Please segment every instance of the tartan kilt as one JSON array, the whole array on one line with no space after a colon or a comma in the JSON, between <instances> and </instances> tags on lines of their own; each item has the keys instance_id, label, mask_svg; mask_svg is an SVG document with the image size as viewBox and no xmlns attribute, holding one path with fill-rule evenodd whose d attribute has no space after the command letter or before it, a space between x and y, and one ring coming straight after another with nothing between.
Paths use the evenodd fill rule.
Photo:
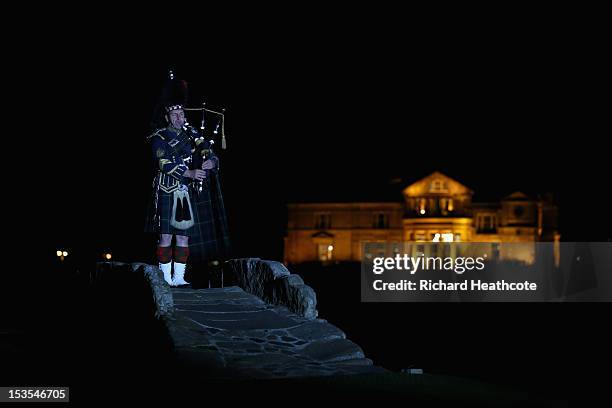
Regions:
<instances>
[{"instance_id":1,"label":"tartan kilt","mask_svg":"<svg viewBox=\"0 0 612 408\"><path fill-rule=\"evenodd\" d=\"M193 226L184 230L178 229L171 225L170 222L172 218L173 202L173 193L165 193L159 189L157 199L157 206L153 205L154 198L151 199L147 216L145 231L148 232L160 234L168 234L184 236L190 236L192 233L194 228ZM190 199L193 212L196 212L193 200L193 195L190 191ZM158 216L159 221L155 222ZM191 215L195 217L195 213ZM197 222L195 218L193 220Z\"/></svg>"},{"instance_id":2,"label":"tartan kilt","mask_svg":"<svg viewBox=\"0 0 612 408\"><path fill-rule=\"evenodd\" d=\"M211 260L221 260L227 257L229 253L229 232L227 226L227 221L218 176L213 174L203 181L203 188L201 192L197 193L189 193L193 200L192 204L194 211L194 225L191 229L189 242L191 262L197 264L205 264Z\"/></svg>"}]
</instances>

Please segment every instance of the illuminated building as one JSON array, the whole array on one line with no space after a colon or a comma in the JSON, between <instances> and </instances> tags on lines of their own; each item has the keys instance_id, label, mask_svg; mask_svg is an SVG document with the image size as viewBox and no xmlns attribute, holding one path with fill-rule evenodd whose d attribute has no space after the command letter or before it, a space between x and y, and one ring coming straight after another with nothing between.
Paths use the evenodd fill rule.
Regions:
<instances>
[{"instance_id":1,"label":"illuminated building","mask_svg":"<svg viewBox=\"0 0 612 408\"><path fill-rule=\"evenodd\" d=\"M527 244L543 241L558 241L560 237L557 228L557 209L550 197L530 197L520 192L514 192L497 203L472 203L473 190L439 172L434 173L404 188L402 192L404 202L317 203L288 204L288 226L284 246L284 263L296 263L312 261L360 261L362 257L362 244L366 242L390 243L409 242L470 242L501 243L510 242ZM529 245L517 246L521 253L509 254L491 254L503 258L530 261L532 256Z\"/></svg>"}]
</instances>

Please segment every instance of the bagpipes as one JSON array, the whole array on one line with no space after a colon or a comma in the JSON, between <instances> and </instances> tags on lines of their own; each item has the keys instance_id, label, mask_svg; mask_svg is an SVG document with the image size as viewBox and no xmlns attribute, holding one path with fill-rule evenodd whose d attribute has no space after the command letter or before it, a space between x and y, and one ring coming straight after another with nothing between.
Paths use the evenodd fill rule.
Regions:
<instances>
[{"instance_id":1,"label":"bagpipes","mask_svg":"<svg viewBox=\"0 0 612 408\"><path fill-rule=\"evenodd\" d=\"M213 168L209 171L216 174L219 169L219 161L213 150L213 147L215 143L214 136L207 140L204 135L206 130L206 126L207 122L206 117L207 112L214 115L218 118L214 129L212 133L215 135L219 134L219 128L221 128L221 149L226 150L226 136L224 130L224 115L225 109L218 111L206 108L206 104L204 101L201 108L184 108L185 111L202 111L202 118L200 127L200 131L189 125L188 121L183 127L183 130L188 133L195 145L195 149L193 150L191 163L193 169L202 169L203 163L207 160L213 160ZM195 184L195 190L201 193L203 186L203 181L197 181ZM211 174L206 169L207 177Z\"/></svg>"}]
</instances>

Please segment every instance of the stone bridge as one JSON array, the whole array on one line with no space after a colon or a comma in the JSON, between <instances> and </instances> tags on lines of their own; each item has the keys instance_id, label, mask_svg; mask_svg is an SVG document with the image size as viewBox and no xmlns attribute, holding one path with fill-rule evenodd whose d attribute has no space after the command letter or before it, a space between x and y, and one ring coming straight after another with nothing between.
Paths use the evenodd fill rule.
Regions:
<instances>
[{"instance_id":1,"label":"stone bridge","mask_svg":"<svg viewBox=\"0 0 612 408\"><path fill-rule=\"evenodd\" d=\"M103 262L98 264L93 283L124 281L126 277L143 282L150 292L153 306L151 310L166 329L177 361L183 366L195 369L201 374L211 378L247 378L251 379L315 377L388 372L383 368L375 366L359 346L348 339L340 329L317 316L315 292L297 275L292 274L279 262L250 258L231 260L224 264L223 271L225 287L200 289L190 288L172 288L164 281L159 267L140 263Z\"/></svg>"}]
</instances>

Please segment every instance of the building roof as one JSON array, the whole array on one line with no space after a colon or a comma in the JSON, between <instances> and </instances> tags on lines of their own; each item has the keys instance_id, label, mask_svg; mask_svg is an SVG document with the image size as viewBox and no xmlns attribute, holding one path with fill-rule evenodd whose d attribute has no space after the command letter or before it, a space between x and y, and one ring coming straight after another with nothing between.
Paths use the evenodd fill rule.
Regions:
<instances>
[{"instance_id":1,"label":"building roof","mask_svg":"<svg viewBox=\"0 0 612 408\"><path fill-rule=\"evenodd\" d=\"M532 200L541 195L536 192L523 189L508 195L508 190L503 190L496 184L484 186L474 191L465 185L447 176L441 172L437 171L419 179L411 177L398 177L385 180L365 174L362 178L356 179L352 177L342 181L321 186L315 193L311 192L298 197L290 197L288 201L292 203L404 203L404 194L410 189L410 195L424 193L434 178L446 181L452 194L456 193L473 195L472 200L475 205L486 204L499 205L500 201L508 200L513 201Z\"/></svg>"},{"instance_id":2,"label":"building roof","mask_svg":"<svg viewBox=\"0 0 612 408\"><path fill-rule=\"evenodd\" d=\"M431 195L473 195L473 191L464 185L453 179L438 171L435 171L429 175L409 185L403 190L403 194L408 197L417 197Z\"/></svg>"}]
</instances>

